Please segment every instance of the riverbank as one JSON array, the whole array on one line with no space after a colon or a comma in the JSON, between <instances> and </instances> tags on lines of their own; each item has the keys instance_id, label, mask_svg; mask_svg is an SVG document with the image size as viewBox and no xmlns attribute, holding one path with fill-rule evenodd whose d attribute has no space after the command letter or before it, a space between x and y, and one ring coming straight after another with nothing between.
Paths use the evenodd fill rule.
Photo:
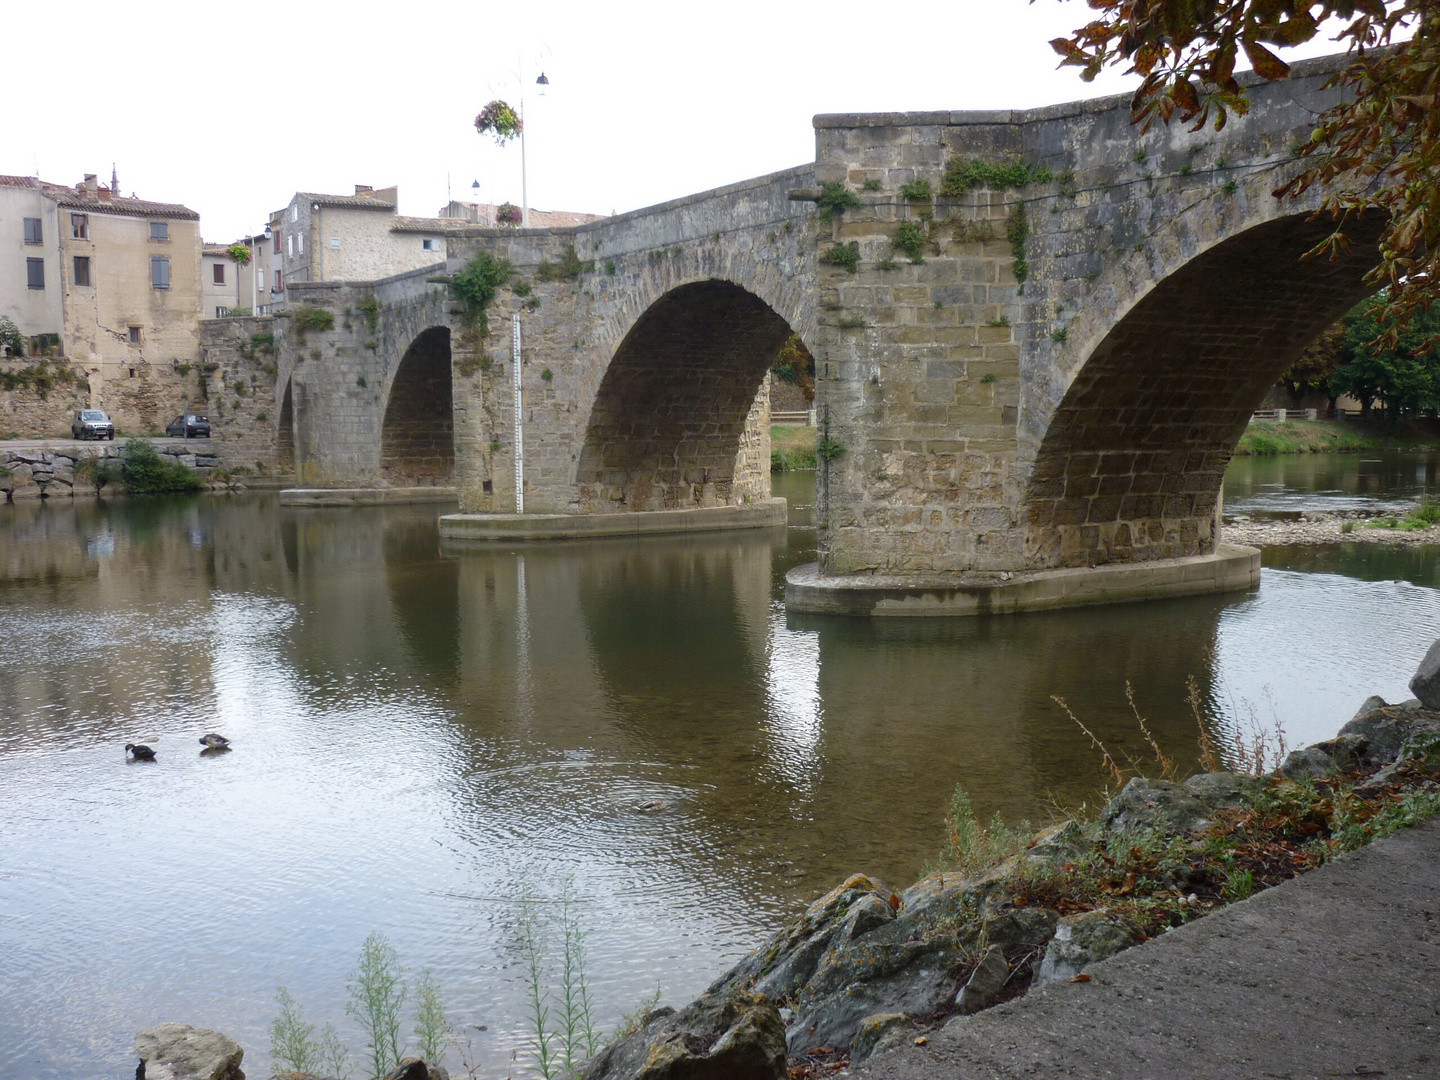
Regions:
<instances>
[{"instance_id":1,"label":"riverbank","mask_svg":"<svg viewBox=\"0 0 1440 1080\"><path fill-rule=\"evenodd\" d=\"M1225 543L1258 547L1285 545L1326 545L1340 543L1367 543L1409 546L1440 544L1440 520L1435 517L1434 504L1416 503L1412 509L1390 513L1380 513L1370 510L1333 511L1307 511L1281 517L1257 517L1241 515L1226 519L1221 529Z\"/></svg>"},{"instance_id":2,"label":"riverbank","mask_svg":"<svg viewBox=\"0 0 1440 1080\"><path fill-rule=\"evenodd\" d=\"M924 1046L944 1033L963 1032L970 1016L1051 984L1092 982L1090 966L1172 932L1440 813L1440 648L1440 647L1437 642L1410 684L1425 698L1393 706L1372 697L1336 738L1284 755L1283 738L1237 740L1227 757L1240 771L1223 771L1202 725L1202 762L1210 769L1180 782L1171 761L1153 740L1152 776L1127 776L1098 740L1095 745L1119 790L1093 822L1072 818L1038 834L977 821L959 789L948 818L949 864L898 893L862 873L847 879L715 982L703 996L681 1010L656 1009L586 1066L583 1080L634 1080L660 1059L675 1079L713 1075L772 1080L830 1076L887 1050ZM1267 999L1307 991L1305 984L1264 988ZM1221 998L1232 968L1208 973ZM1111 1021L1099 1016L1088 1030L1104 1030ZM1134 983L1119 992L1133 998Z\"/></svg>"},{"instance_id":3,"label":"riverbank","mask_svg":"<svg viewBox=\"0 0 1440 1080\"><path fill-rule=\"evenodd\" d=\"M1288 420L1285 424L1269 420L1252 420L1235 449L1235 456L1267 456L1308 453L1350 453L1367 451L1435 449L1440 446L1440 420L1406 418L1391 426L1379 421Z\"/></svg>"},{"instance_id":4,"label":"riverbank","mask_svg":"<svg viewBox=\"0 0 1440 1080\"><path fill-rule=\"evenodd\" d=\"M0 442L0 496L9 501L19 499L124 494L126 485L118 474L129 440L85 441L62 439L37 439ZM222 441L167 438L141 439L149 444L164 461L175 463L193 472L207 490L276 489L292 485L293 477L237 463L235 452ZM98 474L107 478L96 484Z\"/></svg>"},{"instance_id":5,"label":"riverbank","mask_svg":"<svg viewBox=\"0 0 1440 1080\"><path fill-rule=\"evenodd\" d=\"M771 473L801 470L813 470L816 466L815 448L818 429L802 425L772 425L770 429L771 437Z\"/></svg>"}]
</instances>

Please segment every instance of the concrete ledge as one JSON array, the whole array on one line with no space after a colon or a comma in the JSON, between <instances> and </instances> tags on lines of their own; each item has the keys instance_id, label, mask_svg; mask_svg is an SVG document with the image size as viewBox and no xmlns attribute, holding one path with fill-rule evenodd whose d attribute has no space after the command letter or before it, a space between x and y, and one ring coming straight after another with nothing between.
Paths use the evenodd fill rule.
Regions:
<instances>
[{"instance_id":1,"label":"concrete ledge","mask_svg":"<svg viewBox=\"0 0 1440 1080\"><path fill-rule=\"evenodd\" d=\"M1222 543L1213 554L1169 560L1020 573L1006 577L998 573L910 576L890 575L821 576L815 563L792 568L786 578L786 605L789 612L875 616L972 616L1087 606L1245 590L1259 585L1260 549Z\"/></svg>"},{"instance_id":2,"label":"concrete ledge","mask_svg":"<svg viewBox=\"0 0 1440 1080\"><path fill-rule=\"evenodd\" d=\"M278 497L280 506L299 507L337 507L394 504L445 503L457 502L458 496L456 487L420 486L416 487L312 489L293 488L280 491Z\"/></svg>"},{"instance_id":3,"label":"concrete ledge","mask_svg":"<svg viewBox=\"0 0 1440 1080\"><path fill-rule=\"evenodd\" d=\"M739 505L675 510L594 514L467 514L445 515L440 517L440 538L447 541L501 541L577 539L597 537L652 535L767 527L787 524L787 500L777 497Z\"/></svg>"}]
</instances>

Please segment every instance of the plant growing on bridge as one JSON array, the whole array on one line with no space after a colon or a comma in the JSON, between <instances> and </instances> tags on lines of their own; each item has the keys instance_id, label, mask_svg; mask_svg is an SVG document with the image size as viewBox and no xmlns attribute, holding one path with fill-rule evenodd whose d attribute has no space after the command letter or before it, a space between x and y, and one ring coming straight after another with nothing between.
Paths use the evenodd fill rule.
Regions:
<instances>
[{"instance_id":1,"label":"plant growing on bridge","mask_svg":"<svg viewBox=\"0 0 1440 1080\"><path fill-rule=\"evenodd\" d=\"M1010 244L1012 252L1012 272L1022 291L1024 283L1028 276L1028 263L1025 256L1025 246L1029 233L1028 217L1024 202L1016 203L1006 223L1006 237Z\"/></svg>"},{"instance_id":2,"label":"plant growing on bridge","mask_svg":"<svg viewBox=\"0 0 1440 1080\"><path fill-rule=\"evenodd\" d=\"M372 295L368 295L356 304L358 310L365 319L372 335L377 330L380 305L378 299Z\"/></svg>"},{"instance_id":3,"label":"plant growing on bridge","mask_svg":"<svg viewBox=\"0 0 1440 1080\"><path fill-rule=\"evenodd\" d=\"M1064 64L1078 67L1087 82L1108 66L1122 66L1143 79L1131 102L1132 121L1146 129L1154 120L1190 122L1196 131L1210 121L1220 131L1230 114L1246 115L1250 104L1234 70L1242 52L1262 80L1286 79L1291 69L1274 51L1313 41L1331 19L1339 19L1337 40L1347 43L1353 63L1327 80L1326 87L1340 90L1337 103L1319 116L1310 140L1298 150L1304 167L1274 191L1277 197L1299 197L1316 184L1327 188L1321 208L1336 222L1333 231L1304 257L1335 256L1348 248L1346 225L1366 211L1379 211L1384 220L1378 263L1366 280L1387 288L1385 344L1394 347L1407 316L1430 307L1440 275L1440 94L1435 73L1440 62L1440 36L1433 25L1440 13L1436 0L1320 0L1277 4L1262 0L1198 4L1188 0L1091 0L1092 17L1071 35L1050 42Z\"/></svg>"},{"instance_id":4,"label":"plant growing on bridge","mask_svg":"<svg viewBox=\"0 0 1440 1080\"><path fill-rule=\"evenodd\" d=\"M475 329L483 336L488 333L487 306L494 297L497 289L508 281L514 271L507 260L494 258L489 252L481 251L451 280L450 287L453 296L463 304L462 320L467 327Z\"/></svg>"},{"instance_id":5,"label":"plant growing on bridge","mask_svg":"<svg viewBox=\"0 0 1440 1080\"><path fill-rule=\"evenodd\" d=\"M291 310L292 325L297 329L301 343L305 341L306 333L311 330L322 332L331 330L334 325L334 315L330 310L309 305L299 305Z\"/></svg>"},{"instance_id":6,"label":"plant growing on bridge","mask_svg":"<svg viewBox=\"0 0 1440 1080\"><path fill-rule=\"evenodd\" d=\"M857 272L859 259L858 244L835 243L820 254L819 261L826 264L842 267L852 274Z\"/></svg>"},{"instance_id":7,"label":"plant growing on bridge","mask_svg":"<svg viewBox=\"0 0 1440 1080\"><path fill-rule=\"evenodd\" d=\"M914 200L930 200L933 196L928 178L921 177L913 180L901 186L900 195L904 198Z\"/></svg>"},{"instance_id":8,"label":"plant growing on bridge","mask_svg":"<svg viewBox=\"0 0 1440 1080\"><path fill-rule=\"evenodd\" d=\"M473 123L478 133L493 137L497 145L502 146L521 135L523 128L523 120L515 109L503 100L497 99L487 103Z\"/></svg>"},{"instance_id":9,"label":"plant growing on bridge","mask_svg":"<svg viewBox=\"0 0 1440 1080\"><path fill-rule=\"evenodd\" d=\"M975 188L983 187L993 191L1001 191L1021 188L1030 184L1050 182L1054 177L1052 170L1021 161L1012 161L997 165L980 160L952 156L946 163L941 186L941 194L950 197L957 197Z\"/></svg>"},{"instance_id":10,"label":"plant growing on bridge","mask_svg":"<svg viewBox=\"0 0 1440 1080\"><path fill-rule=\"evenodd\" d=\"M919 223L912 221L902 221L897 226L895 234L891 240L893 250L905 253L912 263L921 263L925 239L925 231Z\"/></svg>"},{"instance_id":11,"label":"plant growing on bridge","mask_svg":"<svg viewBox=\"0 0 1440 1080\"><path fill-rule=\"evenodd\" d=\"M817 204L820 220L830 222L836 214L842 214L845 210L859 207L861 203L857 195L842 182L822 183Z\"/></svg>"},{"instance_id":12,"label":"plant growing on bridge","mask_svg":"<svg viewBox=\"0 0 1440 1080\"><path fill-rule=\"evenodd\" d=\"M829 438L828 434L822 436L816 443L816 455L818 459L828 462L835 460L845 452L843 445L836 441Z\"/></svg>"}]
</instances>

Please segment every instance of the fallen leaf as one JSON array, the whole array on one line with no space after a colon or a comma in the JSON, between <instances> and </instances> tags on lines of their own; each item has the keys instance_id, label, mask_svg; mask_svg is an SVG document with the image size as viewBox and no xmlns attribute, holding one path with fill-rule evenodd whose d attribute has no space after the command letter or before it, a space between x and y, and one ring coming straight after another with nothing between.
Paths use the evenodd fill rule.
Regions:
<instances>
[{"instance_id":1,"label":"fallen leaf","mask_svg":"<svg viewBox=\"0 0 1440 1080\"><path fill-rule=\"evenodd\" d=\"M1092 976L1088 973L1081 973L1072 978L1070 981L1074 983L1082 983L1092 981Z\"/></svg>"},{"instance_id":2,"label":"fallen leaf","mask_svg":"<svg viewBox=\"0 0 1440 1080\"><path fill-rule=\"evenodd\" d=\"M888 901L892 910L898 911L900 907L901 903L900 897L896 894L892 892Z\"/></svg>"}]
</instances>

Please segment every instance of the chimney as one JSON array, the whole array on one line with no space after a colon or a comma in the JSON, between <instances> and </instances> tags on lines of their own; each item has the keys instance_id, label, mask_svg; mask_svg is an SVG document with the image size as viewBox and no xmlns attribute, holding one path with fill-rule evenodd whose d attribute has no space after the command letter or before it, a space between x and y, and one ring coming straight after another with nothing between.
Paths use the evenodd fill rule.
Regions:
<instances>
[{"instance_id":1,"label":"chimney","mask_svg":"<svg viewBox=\"0 0 1440 1080\"><path fill-rule=\"evenodd\" d=\"M97 174L84 174L83 186L76 188L88 194L93 195L97 194Z\"/></svg>"},{"instance_id":2,"label":"chimney","mask_svg":"<svg viewBox=\"0 0 1440 1080\"><path fill-rule=\"evenodd\" d=\"M98 187L98 197L103 202L110 202L112 198L112 190L103 185Z\"/></svg>"},{"instance_id":3,"label":"chimney","mask_svg":"<svg viewBox=\"0 0 1440 1080\"><path fill-rule=\"evenodd\" d=\"M372 193L374 191L373 186L369 185L355 184L355 195L358 196Z\"/></svg>"}]
</instances>

